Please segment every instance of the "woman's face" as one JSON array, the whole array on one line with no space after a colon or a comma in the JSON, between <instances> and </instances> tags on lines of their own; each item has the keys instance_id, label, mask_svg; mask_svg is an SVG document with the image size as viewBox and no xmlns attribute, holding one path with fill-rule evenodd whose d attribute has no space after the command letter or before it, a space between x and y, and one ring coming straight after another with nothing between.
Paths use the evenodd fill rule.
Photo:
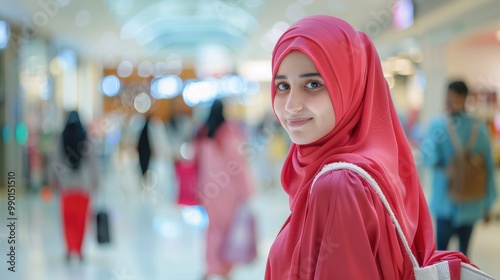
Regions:
<instances>
[{"instance_id":1,"label":"woman's face","mask_svg":"<svg viewBox=\"0 0 500 280\"><path fill-rule=\"evenodd\" d=\"M312 61L304 54L298 51L292 51L283 59L276 74L275 81L276 93L273 106L276 113L282 125L285 129L293 142L300 145L313 143L332 131L335 125L335 116L333 106L324 82L318 71Z\"/></svg>"}]
</instances>

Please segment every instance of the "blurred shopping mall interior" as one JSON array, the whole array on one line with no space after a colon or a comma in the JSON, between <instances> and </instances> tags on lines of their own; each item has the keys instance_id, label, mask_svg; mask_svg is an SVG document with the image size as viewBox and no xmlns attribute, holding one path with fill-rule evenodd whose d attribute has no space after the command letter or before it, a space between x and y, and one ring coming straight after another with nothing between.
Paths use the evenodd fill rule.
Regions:
<instances>
[{"instance_id":1,"label":"blurred shopping mall interior","mask_svg":"<svg viewBox=\"0 0 500 280\"><path fill-rule=\"evenodd\" d=\"M376 45L398 114L413 149L425 193L429 194L430 171L422 163L419 144L432 117L443 112L447 84L450 79L464 79L473 93L467 109L489 125L494 159L500 165L500 3L496 0L235 0L0 0L0 279L55 280L69 279L116 280L180 280L201 279L204 269L204 234L208 221L203 207L178 205L176 184L170 180L171 158L156 158L150 175L153 186L148 189L141 187L136 146L144 115L151 115L162 124L159 133L180 145L170 145L172 153L189 158L193 131L204 121L214 98L224 98L227 116L244 126L247 157L256 189L250 203L257 220L258 257L254 262L236 267L233 276L234 280L263 279L268 251L278 231L289 214L288 199L280 185L280 169L290 143L286 134L275 121L270 99L271 57L273 47L280 35L294 22L308 15L325 14L340 17L370 36ZM65 123L68 111L78 111L92 138L91 150L97 154L100 174L98 192L92 199L91 212L106 209L109 215L111 243L98 244L95 237L95 222L90 214L83 248L85 256L84 262L66 262L58 196L49 188L50 154ZM500 279L500 202L496 202L492 223L479 222L472 236L470 257L474 263ZM16 255L16 272L8 271L10 244L8 182L15 179ZM450 245L456 250L456 239Z\"/></svg>"}]
</instances>

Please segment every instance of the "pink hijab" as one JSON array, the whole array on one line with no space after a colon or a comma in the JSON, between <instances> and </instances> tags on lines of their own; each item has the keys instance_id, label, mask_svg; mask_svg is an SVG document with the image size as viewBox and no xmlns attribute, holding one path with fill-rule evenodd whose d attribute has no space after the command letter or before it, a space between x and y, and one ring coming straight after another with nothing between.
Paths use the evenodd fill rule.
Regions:
<instances>
[{"instance_id":1,"label":"pink hijab","mask_svg":"<svg viewBox=\"0 0 500 280\"><path fill-rule=\"evenodd\" d=\"M305 217L306 213L299 213L293 209L307 209L298 205L306 205L309 190L314 177L326 163L345 162L353 163L363 168L378 182L401 224L404 234L416 250L416 256L420 263L427 263L431 258L435 250L434 235L426 201L424 197L411 151L392 102L389 89L383 74L379 58L374 46L366 34L357 31L345 21L331 16L319 15L305 18L292 25L282 36L277 43L273 52L272 63L273 78L272 85L281 61L290 51L300 51L307 55L315 65L323 79L330 95L337 121L333 130L321 139L307 145L292 144L282 171L281 180L284 189L290 197L290 207L294 215ZM290 225L289 234L297 234L302 231L300 224L295 223ZM273 105L276 90L273 85L272 90Z\"/></svg>"}]
</instances>

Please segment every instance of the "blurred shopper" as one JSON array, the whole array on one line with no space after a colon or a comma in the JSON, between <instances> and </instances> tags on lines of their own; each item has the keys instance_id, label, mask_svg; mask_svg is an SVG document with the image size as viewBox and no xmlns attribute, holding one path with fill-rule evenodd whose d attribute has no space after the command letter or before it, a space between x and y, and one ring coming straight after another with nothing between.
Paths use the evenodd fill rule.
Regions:
<instances>
[{"instance_id":1,"label":"blurred shopper","mask_svg":"<svg viewBox=\"0 0 500 280\"><path fill-rule=\"evenodd\" d=\"M150 134L149 130L150 130L149 126L150 122L150 117L148 116L145 120L143 127L140 133L137 148L139 161L141 172L143 179L146 175L146 173L149 169L149 167L152 151L149 134Z\"/></svg>"},{"instance_id":2,"label":"blurred shopper","mask_svg":"<svg viewBox=\"0 0 500 280\"><path fill-rule=\"evenodd\" d=\"M194 126L190 117L184 114L174 114L171 118L167 126L168 135L173 157L176 175L177 191L177 195L176 204L183 206L189 206L198 205L197 192L197 169L195 160L193 159L194 153Z\"/></svg>"},{"instance_id":3,"label":"blurred shopper","mask_svg":"<svg viewBox=\"0 0 500 280\"><path fill-rule=\"evenodd\" d=\"M141 181L143 198L148 197L151 202L166 201L173 202L176 186L175 179L174 162L172 150L165 126L162 120L154 116L151 112L147 112L142 121L142 128L139 133L137 141L137 151L141 176Z\"/></svg>"},{"instance_id":4,"label":"blurred shopper","mask_svg":"<svg viewBox=\"0 0 500 280\"><path fill-rule=\"evenodd\" d=\"M491 209L496 198L495 167L493 162L489 132L486 126L482 121L467 114L465 108L468 89L464 81L454 81L449 84L446 99L447 110L445 115L436 117L431 122L427 138L423 141L422 148L426 161L432 168L432 193L430 203L430 210L436 217L437 250L446 250L451 237L457 235L459 242L459 250L465 254L468 254L468 247L474 224L481 219L489 222ZM475 166L467 167L464 162L458 162L460 154L464 155L467 151L480 156L479 169L475 170ZM457 186L461 188L471 187L470 193L463 197L456 193L455 183L470 183L466 186ZM459 164L468 169L454 171L450 169L455 164ZM474 181L467 182L470 178ZM461 179L461 175L467 176Z\"/></svg>"},{"instance_id":5,"label":"blurred shopper","mask_svg":"<svg viewBox=\"0 0 500 280\"><path fill-rule=\"evenodd\" d=\"M225 120L223 112L223 103L219 100L215 100L211 109L210 114L204 125L200 128L195 141L195 158L198 169L198 198L200 203L206 210L209 220L206 239L206 270L203 280L213 276L219 276L229 280L230 273L234 265L231 261L223 257L224 246L224 242L228 239L227 235L238 209L248 201L252 191L250 176L246 160L240 150L238 149L243 141L242 133L237 125Z\"/></svg>"},{"instance_id":6,"label":"blurred shopper","mask_svg":"<svg viewBox=\"0 0 500 280\"><path fill-rule=\"evenodd\" d=\"M99 182L98 161L95 154L95 148L90 141L86 130L80 120L79 115L75 110L69 113L66 125L60 137L56 142L52 154L52 160L50 166L50 183L53 188L60 191L62 220L67 251L66 258L69 261L72 255L76 255L80 260L83 260L82 245L84 238L88 210L91 199L91 195L97 191Z\"/></svg>"},{"instance_id":7,"label":"blurred shopper","mask_svg":"<svg viewBox=\"0 0 500 280\"><path fill-rule=\"evenodd\" d=\"M169 143L175 160L182 159L189 155L184 154L183 149L186 149L189 144L193 142L194 134L195 131L193 122L189 116L185 114L178 114L172 116L166 128L168 133Z\"/></svg>"},{"instance_id":8,"label":"blurred shopper","mask_svg":"<svg viewBox=\"0 0 500 280\"><path fill-rule=\"evenodd\" d=\"M444 260L453 260L467 263L468 259L461 252L436 252L431 218L410 147L398 118L376 49L367 35L355 29L345 21L334 17L319 15L304 18L291 26L279 39L274 49L272 59L272 103L275 114L293 142L283 167L281 180L284 189L289 196L291 214L280 231L270 250L265 279L270 280L293 279L415 279L414 266L428 266ZM460 273L455 266L449 268L454 273ZM400 227L395 228L396 220Z\"/></svg>"}]
</instances>

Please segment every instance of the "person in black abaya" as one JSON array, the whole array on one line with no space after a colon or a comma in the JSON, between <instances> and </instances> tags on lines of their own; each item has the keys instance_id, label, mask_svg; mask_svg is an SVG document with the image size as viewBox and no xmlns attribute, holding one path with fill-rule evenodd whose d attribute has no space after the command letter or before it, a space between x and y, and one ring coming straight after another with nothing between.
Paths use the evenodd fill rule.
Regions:
<instances>
[{"instance_id":1,"label":"person in black abaya","mask_svg":"<svg viewBox=\"0 0 500 280\"><path fill-rule=\"evenodd\" d=\"M142 176L144 177L146 173L148 170L151 157L151 145L149 137L149 131L148 133L149 127L150 119L151 118L147 117L144 125L142 130L140 134L137 148L138 152L139 160Z\"/></svg>"}]
</instances>

